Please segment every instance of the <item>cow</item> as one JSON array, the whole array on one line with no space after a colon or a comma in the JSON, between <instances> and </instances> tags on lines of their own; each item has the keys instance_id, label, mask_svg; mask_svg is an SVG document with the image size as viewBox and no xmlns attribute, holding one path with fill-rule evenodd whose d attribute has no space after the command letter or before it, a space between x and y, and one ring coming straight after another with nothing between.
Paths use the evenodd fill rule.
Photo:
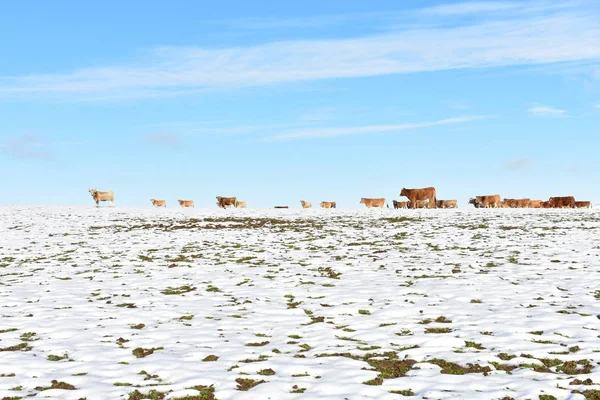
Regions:
<instances>
[{"instance_id":1,"label":"cow","mask_svg":"<svg viewBox=\"0 0 600 400\"><path fill-rule=\"evenodd\" d=\"M384 208L387 204L387 202L385 198L361 198L359 204L365 204L367 208L377 207Z\"/></svg>"},{"instance_id":2,"label":"cow","mask_svg":"<svg viewBox=\"0 0 600 400\"><path fill-rule=\"evenodd\" d=\"M300 200L302 208L312 208L312 203L308 201Z\"/></svg>"},{"instance_id":3,"label":"cow","mask_svg":"<svg viewBox=\"0 0 600 400\"><path fill-rule=\"evenodd\" d=\"M540 200L531 200L529 204L529 208L541 208L542 201Z\"/></svg>"},{"instance_id":4,"label":"cow","mask_svg":"<svg viewBox=\"0 0 600 400\"><path fill-rule=\"evenodd\" d=\"M336 208L336 202L328 202L322 201L320 204L321 208Z\"/></svg>"},{"instance_id":5,"label":"cow","mask_svg":"<svg viewBox=\"0 0 600 400\"><path fill-rule=\"evenodd\" d=\"M398 200L393 200L393 205L394 209L403 209L407 208L407 202L397 201Z\"/></svg>"},{"instance_id":6,"label":"cow","mask_svg":"<svg viewBox=\"0 0 600 400\"><path fill-rule=\"evenodd\" d=\"M516 208L528 208L530 203L531 203L531 199L527 198L523 198L525 199L518 199L516 204Z\"/></svg>"},{"instance_id":7,"label":"cow","mask_svg":"<svg viewBox=\"0 0 600 400\"><path fill-rule=\"evenodd\" d=\"M406 196L409 200L409 208L414 208L415 205L417 205L417 200L429 200L428 208L436 208L436 191L434 187L426 187L428 188L414 189L410 189L402 188L399 196Z\"/></svg>"},{"instance_id":8,"label":"cow","mask_svg":"<svg viewBox=\"0 0 600 400\"><path fill-rule=\"evenodd\" d=\"M482 204L479 202L478 202L476 198L470 198L468 202L468 204L470 204L474 205L475 208L482 208Z\"/></svg>"},{"instance_id":9,"label":"cow","mask_svg":"<svg viewBox=\"0 0 600 400\"><path fill-rule=\"evenodd\" d=\"M154 207L166 207L166 202L165 200L161 200L151 199L150 201Z\"/></svg>"},{"instance_id":10,"label":"cow","mask_svg":"<svg viewBox=\"0 0 600 400\"><path fill-rule=\"evenodd\" d=\"M572 196L567 196L563 197L550 197L549 202L553 209L554 208L575 208L575 198Z\"/></svg>"},{"instance_id":11,"label":"cow","mask_svg":"<svg viewBox=\"0 0 600 400\"><path fill-rule=\"evenodd\" d=\"M591 202L589 201L576 201L575 203L575 207L578 208L591 208Z\"/></svg>"},{"instance_id":12,"label":"cow","mask_svg":"<svg viewBox=\"0 0 600 400\"><path fill-rule=\"evenodd\" d=\"M288 206L274 206L275 209L287 209L290 207Z\"/></svg>"},{"instance_id":13,"label":"cow","mask_svg":"<svg viewBox=\"0 0 600 400\"><path fill-rule=\"evenodd\" d=\"M437 200L436 204L437 208L448 209L453 208L457 208L457 200Z\"/></svg>"},{"instance_id":14,"label":"cow","mask_svg":"<svg viewBox=\"0 0 600 400\"><path fill-rule=\"evenodd\" d=\"M420 209L425 208L431 208L429 207L429 203L430 203L428 199L424 200L417 200L415 204L414 204L410 201L407 202L407 208L411 208L412 209L416 208Z\"/></svg>"},{"instance_id":15,"label":"cow","mask_svg":"<svg viewBox=\"0 0 600 400\"><path fill-rule=\"evenodd\" d=\"M194 201L192 200L178 200L178 202L182 208L190 207L194 208Z\"/></svg>"},{"instance_id":16,"label":"cow","mask_svg":"<svg viewBox=\"0 0 600 400\"><path fill-rule=\"evenodd\" d=\"M236 197L226 197L216 196L217 202L218 207L223 209L228 207L235 206L237 199Z\"/></svg>"},{"instance_id":17,"label":"cow","mask_svg":"<svg viewBox=\"0 0 600 400\"><path fill-rule=\"evenodd\" d=\"M551 201L542 201L540 205L540 208L546 209L549 208L553 208L550 202Z\"/></svg>"},{"instance_id":18,"label":"cow","mask_svg":"<svg viewBox=\"0 0 600 400\"><path fill-rule=\"evenodd\" d=\"M517 208L517 199L503 199L500 204L501 208Z\"/></svg>"},{"instance_id":19,"label":"cow","mask_svg":"<svg viewBox=\"0 0 600 400\"><path fill-rule=\"evenodd\" d=\"M234 205L237 208L247 208L247 202L245 201L237 201L237 199Z\"/></svg>"},{"instance_id":20,"label":"cow","mask_svg":"<svg viewBox=\"0 0 600 400\"><path fill-rule=\"evenodd\" d=\"M109 201L112 207L113 205L114 207L114 193L113 191L101 192L103 191L98 191L94 189L90 189L89 191L90 193L97 205L98 208L99 206L99 202L102 201Z\"/></svg>"},{"instance_id":21,"label":"cow","mask_svg":"<svg viewBox=\"0 0 600 400\"><path fill-rule=\"evenodd\" d=\"M473 204L477 208L501 208L500 194L494 195L477 196L474 198L470 199L469 204Z\"/></svg>"}]
</instances>

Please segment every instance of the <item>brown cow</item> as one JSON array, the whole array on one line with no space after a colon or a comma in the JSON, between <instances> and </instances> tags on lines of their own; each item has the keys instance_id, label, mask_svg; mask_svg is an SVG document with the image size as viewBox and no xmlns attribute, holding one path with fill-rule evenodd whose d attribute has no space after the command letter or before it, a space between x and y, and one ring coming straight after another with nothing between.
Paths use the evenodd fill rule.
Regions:
<instances>
[{"instance_id":1,"label":"brown cow","mask_svg":"<svg viewBox=\"0 0 600 400\"><path fill-rule=\"evenodd\" d=\"M150 199L151 202L154 207L166 207L166 201L164 200L160 200Z\"/></svg>"},{"instance_id":2,"label":"brown cow","mask_svg":"<svg viewBox=\"0 0 600 400\"><path fill-rule=\"evenodd\" d=\"M591 202L589 201L576 201L575 203L575 207L578 208L591 208Z\"/></svg>"},{"instance_id":3,"label":"brown cow","mask_svg":"<svg viewBox=\"0 0 600 400\"><path fill-rule=\"evenodd\" d=\"M504 199L501 203L501 207L504 208L528 208L531 201L529 198L525 198L521 199Z\"/></svg>"},{"instance_id":4,"label":"brown cow","mask_svg":"<svg viewBox=\"0 0 600 400\"><path fill-rule=\"evenodd\" d=\"M542 201L540 205L540 208L546 209L549 208L553 208L550 202L548 201Z\"/></svg>"},{"instance_id":5,"label":"brown cow","mask_svg":"<svg viewBox=\"0 0 600 400\"><path fill-rule=\"evenodd\" d=\"M428 188L416 189L409 189L403 188L400 193L400 196L406 196L409 200L409 208L413 208L417 204L417 200L429 200L428 208L436 208L436 191L434 187L426 187Z\"/></svg>"},{"instance_id":6,"label":"brown cow","mask_svg":"<svg viewBox=\"0 0 600 400\"><path fill-rule=\"evenodd\" d=\"M400 201L394 200L393 201L393 205L394 209L403 209L407 208L407 202Z\"/></svg>"},{"instance_id":7,"label":"brown cow","mask_svg":"<svg viewBox=\"0 0 600 400\"><path fill-rule=\"evenodd\" d=\"M541 208L542 201L540 200L531 200L529 204L529 208Z\"/></svg>"},{"instance_id":8,"label":"brown cow","mask_svg":"<svg viewBox=\"0 0 600 400\"><path fill-rule=\"evenodd\" d=\"M312 207L312 203L308 201L301 200L300 203L301 201L302 208L310 208Z\"/></svg>"},{"instance_id":9,"label":"brown cow","mask_svg":"<svg viewBox=\"0 0 600 400\"><path fill-rule=\"evenodd\" d=\"M190 207L194 208L194 201L192 200L178 200L178 202L182 208Z\"/></svg>"},{"instance_id":10,"label":"brown cow","mask_svg":"<svg viewBox=\"0 0 600 400\"><path fill-rule=\"evenodd\" d=\"M109 201L112 207L113 205L114 207L114 192L112 191L103 192L95 190L96 189L90 189L89 191L92 196L98 207L100 201Z\"/></svg>"},{"instance_id":11,"label":"brown cow","mask_svg":"<svg viewBox=\"0 0 600 400\"><path fill-rule=\"evenodd\" d=\"M223 208L223 209L229 207L235 206L236 201L237 201L236 197L226 197L216 196L217 202L218 207Z\"/></svg>"},{"instance_id":12,"label":"brown cow","mask_svg":"<svg viewBox=\"0 0 600 400\"><path fill-rule=\"evenodd\" d=\"M326 202L324 201L320 203L321 208L336 208L336 202Z\"/></svg>"},{"instance_id":13,"label":"brown cow","mask_svg":"<svg viewBox=\"0 0 600 400\"><path fill-rule=\"evenodd\" d=\"M469 204L473 204L477 208L501 208L500 194L494 195L477 196L474 198L470 199Z\"/></svg>"},{"instance_id":14,"label":"brown cow","mask_svg":"<svg viewBox=\"0 0 600 400\"><path fill-rule=\"evenodd\" d=\"M384 208L385 205L387 205L387 202L385 198L361 198L359 204L365 204L367 208L377 207Z\"/></svg>"},{"instance_id":15,"label":"brown cow","mask_svg":"<svg viewBox=\"0 0 600 400\"><path fill-rule=\"evenodd\" d=\"M503 199L500 204L501 208L517 208L517 199Z\"/></svg>"},{"instance_id":16,"label":"brown cow","mask_svg":"<svg viewBox=\"0 0 600 400\"><path fill-rule=\"evenodd\" d=\"M247 202L245 201L237 201L237 199L234 205L237 208L247 208Z\"/></svg>"},{"instance_id":17,"label":"brown cow","mask_svg":"<svg viewBox=\"0 0 600 400\"><path fill-rule=\"evenodd\" d=\"M563 197L550 197L549 202L553 209L554 208L575 208L575 198L572 196L567 196Z\"/></svg>"},{"instance_id":18,"label":"brown cow","mask_svg":"<svg viewBox=\"0 0 600 400\"><path fill-rule=\"evenodd\" d=\"M429 205L430 203L428 199L424 200L417 200L415 204L414 204L410 201L407 202L407 208L411 208L412 209L416 208L421 209L426 208L430 208Z\"/></svg>"},{"instance_id":19,"label":"brown cow","mask_svg":"<svg viewBox=\"0 0 600 400\"><path fill-rule=\"evenodd\" d=\"M437 200L436 204L437 208L448 209L453 208L457 208L457 200Z\"/></svg>"}]
</instances>

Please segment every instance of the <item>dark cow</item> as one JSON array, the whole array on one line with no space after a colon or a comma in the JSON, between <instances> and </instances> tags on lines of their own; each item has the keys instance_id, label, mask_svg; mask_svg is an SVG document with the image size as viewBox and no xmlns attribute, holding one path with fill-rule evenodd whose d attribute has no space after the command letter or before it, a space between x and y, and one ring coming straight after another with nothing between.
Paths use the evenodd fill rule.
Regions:
<instances>
[{"instance_id":1,"label":"dark cow","mask_svg":"<svg viewBox=\"0 0 600 400\"><path fill-rule=\"evenodd\" d=\"M470 199L469 204L473 204L477 208L501 208L500 194L494 195L477 196L473 199Z\"/></svg>"},{"instance_id":2,"label":"dark cow","mask_svg":"<svg viewBox=\"0 0 600 400\"><path fill-rule=\"evenodd\" d=\"M226 197L216 196L217 202L218 207L221 208L235 207L235 206L237 199L236 197Z\"/></svg>"},{"instance_id":3,"label":"dark cow","mask_svg":"<svg viewBox=\"0 0 600 400\"><path fill-rule=\"evenodd\" d=\"M552 208L575 208L575 198L572 196L565 196L563 197L550 197L549 202Z\"/></svg>"}]
</instances>

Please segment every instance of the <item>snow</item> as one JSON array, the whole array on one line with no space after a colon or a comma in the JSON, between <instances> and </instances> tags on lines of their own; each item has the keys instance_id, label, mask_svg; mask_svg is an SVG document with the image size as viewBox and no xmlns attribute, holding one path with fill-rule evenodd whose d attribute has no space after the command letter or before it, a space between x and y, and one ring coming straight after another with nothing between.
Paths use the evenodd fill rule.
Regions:
<instances>
[{"instance_id":1,"label":"snow","mask_svg":"<svg viewBox=\"0 0 600 400\"><path fill-rule=\"evenodd\" d=\"M0 207L0 398L32 395L65 399L127 399L132 391L165 393L167 400L199 394L196 385L213 386L216 399L396 399L400 398L459 399L536 399L543 393L557 398L584 399L572 391L600 390L600 214L599 210L228 210L72 207ZM411 363L404 372L375 370L377 359ZM246 391L239 391L237 378L266 381ZM75 390L51 388L53 380L75 386ZM132 352L140 348L155 352L138 359ZM384 372L383 379L364 384Z\"/></svg>"}]
</instances>

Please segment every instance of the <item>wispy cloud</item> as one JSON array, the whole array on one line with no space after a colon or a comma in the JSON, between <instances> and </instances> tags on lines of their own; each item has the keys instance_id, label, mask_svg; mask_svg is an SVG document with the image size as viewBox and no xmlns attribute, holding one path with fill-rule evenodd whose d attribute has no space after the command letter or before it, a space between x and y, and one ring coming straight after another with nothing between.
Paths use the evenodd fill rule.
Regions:
<instances>
[{"instance_id":1,"label":"wispy cloud","mask_svg":"<svg viewBox=\"0 0 600 400\"><path fill-rule=\"evenodd\" d=\"M175 148L179 147L180 143L180 138L178 134L171 132L152 132L145 136L145 141L150 144L164 147Z\"/></svg>"},{"instance_id":2,"label":"wispy cloud","mask_svg":"<svg viewBox=\"0 0 600 400\"><path fill-rule=\"evenodd\" d=\"M462 117L449 118L435 121L412 123L392 125L374 125L355 127L343 127L311 128L293 131L263 138L269 141L287 141L303 139L337 137L342 136L390 133L396 133L404 131L416 130L435 127L439 126L460 124L488 118L488 116L466 116Z\"/></svg>"},{"instance_id":3,"label":"wispy cloud","mask_svg":"<svg viewBox=\"0 0 600 400\"><path fill-rule=\"evenodd\" d=\"M575 5L578 5L579 1L552 1L532 1L471 1L439 5L425 8L421 10L421 14L444 16L457 16L478 14L516 13L514 12L523 13L546 12L551 10L571 8Z\"/></svg>"},{"instance_id":4,"label":"wispy cloud","mask_svg":"<svg viewBox=\"0 0 600 400\"><path fill-rule=\"evenodd\" d=\"M529 166L532 164L532 160L528 158L523 158L519 159L513 160L503 163L503 168L509 170L520 170Z\"/></svg>"},{"instance_id":5,"label":"wispy cloud","mask_svg":"<svg viewBox=\"0 0 600 400\"><path fill-rule=\"evenodd\" d=\"M535 116L542 117L563 117L567 115L566 110L555 108L550 106L540 105L535 105L528 110L530 114Z\"/></svg>"},{"instance_id":6,"label":"wispy cloud","mask_svg":"<svg viewBox=\"0 0 600 400\"><path fill-rule=\"evenodd\" d=\"M11 156L18 159L30 159L49 160L53 158L53 155L49 143L39 136L31 134L25 134L3 141L5 142L0 143L0 152Z\"/></svg>"},{"instance_id":7,"label":"wispy cloud","mask_svg":"<svg viewBox=\"0 0 600 400\"><path fill-rule=\"evenodd\" d=\"M564 62L587 62L600 59L600 16L596 9L581 7L565 11L561 8L525 17L518 9L496 18L438 26L433 24L431 28L408 28L386 33L342 39L321 39L272 42L254 46L225 48L179 47L162 47L154 49L144 60L105 66L82 68L64 74L48 74L41 72L35 75L0 77L0 98L55 98L71 100L106 100L128 98L144 98L195 93L204 91L251 87L298 82L458 69L550 64ZM521 2L478 2L453 5L463 10L502 9ZM437 13L451 12L437 8Z\"/></svg>"}]
</instances>

